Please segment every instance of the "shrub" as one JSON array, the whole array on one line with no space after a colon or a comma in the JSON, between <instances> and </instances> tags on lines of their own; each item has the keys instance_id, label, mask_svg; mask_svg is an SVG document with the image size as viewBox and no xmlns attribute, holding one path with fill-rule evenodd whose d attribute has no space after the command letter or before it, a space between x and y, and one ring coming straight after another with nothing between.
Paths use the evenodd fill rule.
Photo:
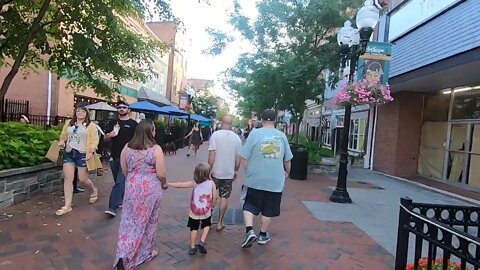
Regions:
<instances>
[{"instance_id":1,"label":"shrub","mask_svg":"<svg viewBox=\"0 0 480 270\"><path fill-rule=\"evenodd\" d=\"M0 170L38 165L48 161L45 157L45 155L49 148L52 141L58 139L61 131L61 127L55 127L46 131L41 126L29 125L13 122L8 122L6 123L0 123Z\"/></svg>"},{"instance_id":2,"label":"shrub","mask_svg":"<svg viewBox=\"0 0 480 270\"><path fill-rule=\"evenodd\" d=\"M167 125L165 122L161 121L156 121L154 122L156 129L156 134L155 138L156 142L160 145L164 144L166 141L166 129Z\"/></svg>"},{"instance_id":3,"label":"shrub","mask_svg":"<svg viewBox=\"0 0 480 270\"><path fill-rule=\"evenodd\" d=\"M304 133L299 133L299 137L298 144L302 146L308 153L308 155L309 163L316 164L317 164L321 161L323 157L333 157L333 151L329 149L322 147L320 143L318 142L310 141L302 134ZM292 143L293 139L291 136L287 139Z\"/></svg>"}]
</instances>

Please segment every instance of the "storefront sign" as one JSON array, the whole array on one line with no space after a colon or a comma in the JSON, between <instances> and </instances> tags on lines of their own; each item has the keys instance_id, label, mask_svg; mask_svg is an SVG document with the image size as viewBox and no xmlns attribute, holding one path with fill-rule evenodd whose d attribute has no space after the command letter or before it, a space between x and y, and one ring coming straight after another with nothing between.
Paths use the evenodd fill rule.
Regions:
<instances>
[{"instance_id":1,"label":"storefront sign","mask_svg":"<svg viewBox=\"0 0 480 270\"><path fill-rule=\"evenodd\" d=\"M421 24L437 15L444 10L461 1L462 0L410 0L397 10L392 12L390 16L389 31L389 42L395 39Z\"/></svg>"},{"instance_id":2,"label":"storefront sign","mask_svg":"<svg viewBox=\"0 0 480 270\"><path fill-rule=\"evenodd\" d=\"M189 99L188 95L181 95L180 97L179 108L183 110L188 110L189 108Z\"/></svg>"},{"instance_id":3,"label":"storefront sign","mask_svg":"<svg viewBox=\"0 0 480 270\"><path fill-rule=\"evenodd\" d=\"M390 62L392 55L391 43L377 42L369 42L365 54L359 59L357 76L357 80L359 80L366 76L380 76L380 80L385 84L388 83L389 74L390 70Z\"/></svg>"}]
</instances>

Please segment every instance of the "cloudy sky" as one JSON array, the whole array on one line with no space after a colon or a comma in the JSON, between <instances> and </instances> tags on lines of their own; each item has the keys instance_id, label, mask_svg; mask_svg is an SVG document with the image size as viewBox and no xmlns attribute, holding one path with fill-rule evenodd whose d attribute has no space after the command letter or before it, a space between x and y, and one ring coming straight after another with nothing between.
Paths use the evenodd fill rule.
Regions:
<instances>
[{"instance_id":1,"label":"cloudy sky","mask_svg":"<svg viewBox=\"0 0 480 270\"><path fill-rule=\"evenodd\" d=\"M248 43L244 42L236 42L228 47L220 56L209 56L202 53L202 51L210 46L210 37L204 30L209 27L231 33L233 29L228 23L228 15L232 9L233 5L231 0L210 0L210 5L202 3L198 3L198 0L173 0L171 3L174 14L184 22L187 31L187 35L191 40L192 47L187 48L188 66L188 78L212 79L216 80L215 85L214 93L228 100L229 95L223 88L219 80L222 72L234 65L239 55L248 48ZM250 17L256 17L256 9L255 4L258 0L241 0L244 13ZM229 101L233 105L235 102Z\"/></svg>"}]
</instances>

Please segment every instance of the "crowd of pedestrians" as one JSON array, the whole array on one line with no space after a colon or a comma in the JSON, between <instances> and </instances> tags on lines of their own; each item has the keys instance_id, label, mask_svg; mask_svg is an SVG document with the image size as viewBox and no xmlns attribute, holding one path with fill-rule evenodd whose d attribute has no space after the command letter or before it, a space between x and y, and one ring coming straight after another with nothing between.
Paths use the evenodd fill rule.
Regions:
<instances>
[{"instance_id":1,"label":"crowd of pedestrians","mask_svg":"<svg viewBox=\"0 0 480 270\"><path fill-rule=\"evenodd\" d=\"M272 240L268 230L273 218L280 215L280 206L285 179L289 174L292 155L286 136L275 128L276 113L272 110L266 110L262 115L262 128L248 130L248 137L243 144L239 136L232 128L232 118L227 116L222 120L220 128L211 135L208 146L208 161L200 163L196 166L190 180L177 181L168 181L163 150L155 141L155 124L150 120L136 121L130 118L129 104L120 101L117 105L118 117L117 123L105 131L104 141L111 143L111 157L110 162L114 183L109 199L109 207L105 212L109 217L116 218L118 210L122 208L114 269L134 269L139 265L154 258L159 252L154 245L160 221L160 206L164 190L168 188L188 188L192 190L189 214L185 219L190 232L189 255L207 254L207 239L212 223L212 214L217 202L219 206L219 218L215 230L220 232L225 228L224 219L232 189L233 182L237 177L242 164L246 171L244 186L245 193L243 206L245 225L245 236L239 247L248 248L256 241L262 246ZM74 118L66 123L61 134L59 145L65 149L64 164L65 181L64 186L65 205L55 213L61 216L72 211L72 200L74 189L74 174L78 173L78 181L90 191L90 203L95 203L99 198L98 190L88 177L87 163L95 153L100 140L95 123L89 121L88 109L80 105L75 111ZM197 123L187 137L191 139L188 156L197 151L203 140L201 129ZM261 214L261 225L258 236L253 228L253 218ZM198 241L198 230L202 230Z\"/></svg>"}]
</instances>

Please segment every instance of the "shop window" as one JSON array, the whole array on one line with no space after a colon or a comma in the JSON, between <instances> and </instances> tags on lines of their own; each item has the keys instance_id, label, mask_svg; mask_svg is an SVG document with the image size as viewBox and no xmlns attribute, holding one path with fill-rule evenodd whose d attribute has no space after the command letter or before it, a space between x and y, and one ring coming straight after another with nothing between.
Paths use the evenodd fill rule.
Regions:
<instances>
[{"instance_id":1,"label":"shop window","mask_svg":"<svg viewBox=\"0 0 480 270\"><path fill-rule=\"evenodd\" d=\"M454 99L452 111L452 120L471 119L480 119L480 89L470 88L463 88L468 90L463 91L455 90L459 92L454 92Z\"/></svg>"},{"instance_id":2,"label":"shop window","mask_svg":"<svg viewBox=\"0 0 480 270\"><path fill-rule=\"evenodd\" d=\"M330 120L326 121L326 125L323 127L324 131L323 129L322 139L322 143L327 146L331 146L331 141L332 133L330 127Z\"/></svg>"},{"instance_id":3,"label":"shop window","mask_svg":"<svg viewBox=\"0 0 480 270\"><path fill-rule=\"evenodd\" d=\"M364 150L364 145L366 133L366 119L353 119L350 123L350 128L349 145L348 149L354 151L359 152L363 152Z\"/></svg>"}]
</instances>

